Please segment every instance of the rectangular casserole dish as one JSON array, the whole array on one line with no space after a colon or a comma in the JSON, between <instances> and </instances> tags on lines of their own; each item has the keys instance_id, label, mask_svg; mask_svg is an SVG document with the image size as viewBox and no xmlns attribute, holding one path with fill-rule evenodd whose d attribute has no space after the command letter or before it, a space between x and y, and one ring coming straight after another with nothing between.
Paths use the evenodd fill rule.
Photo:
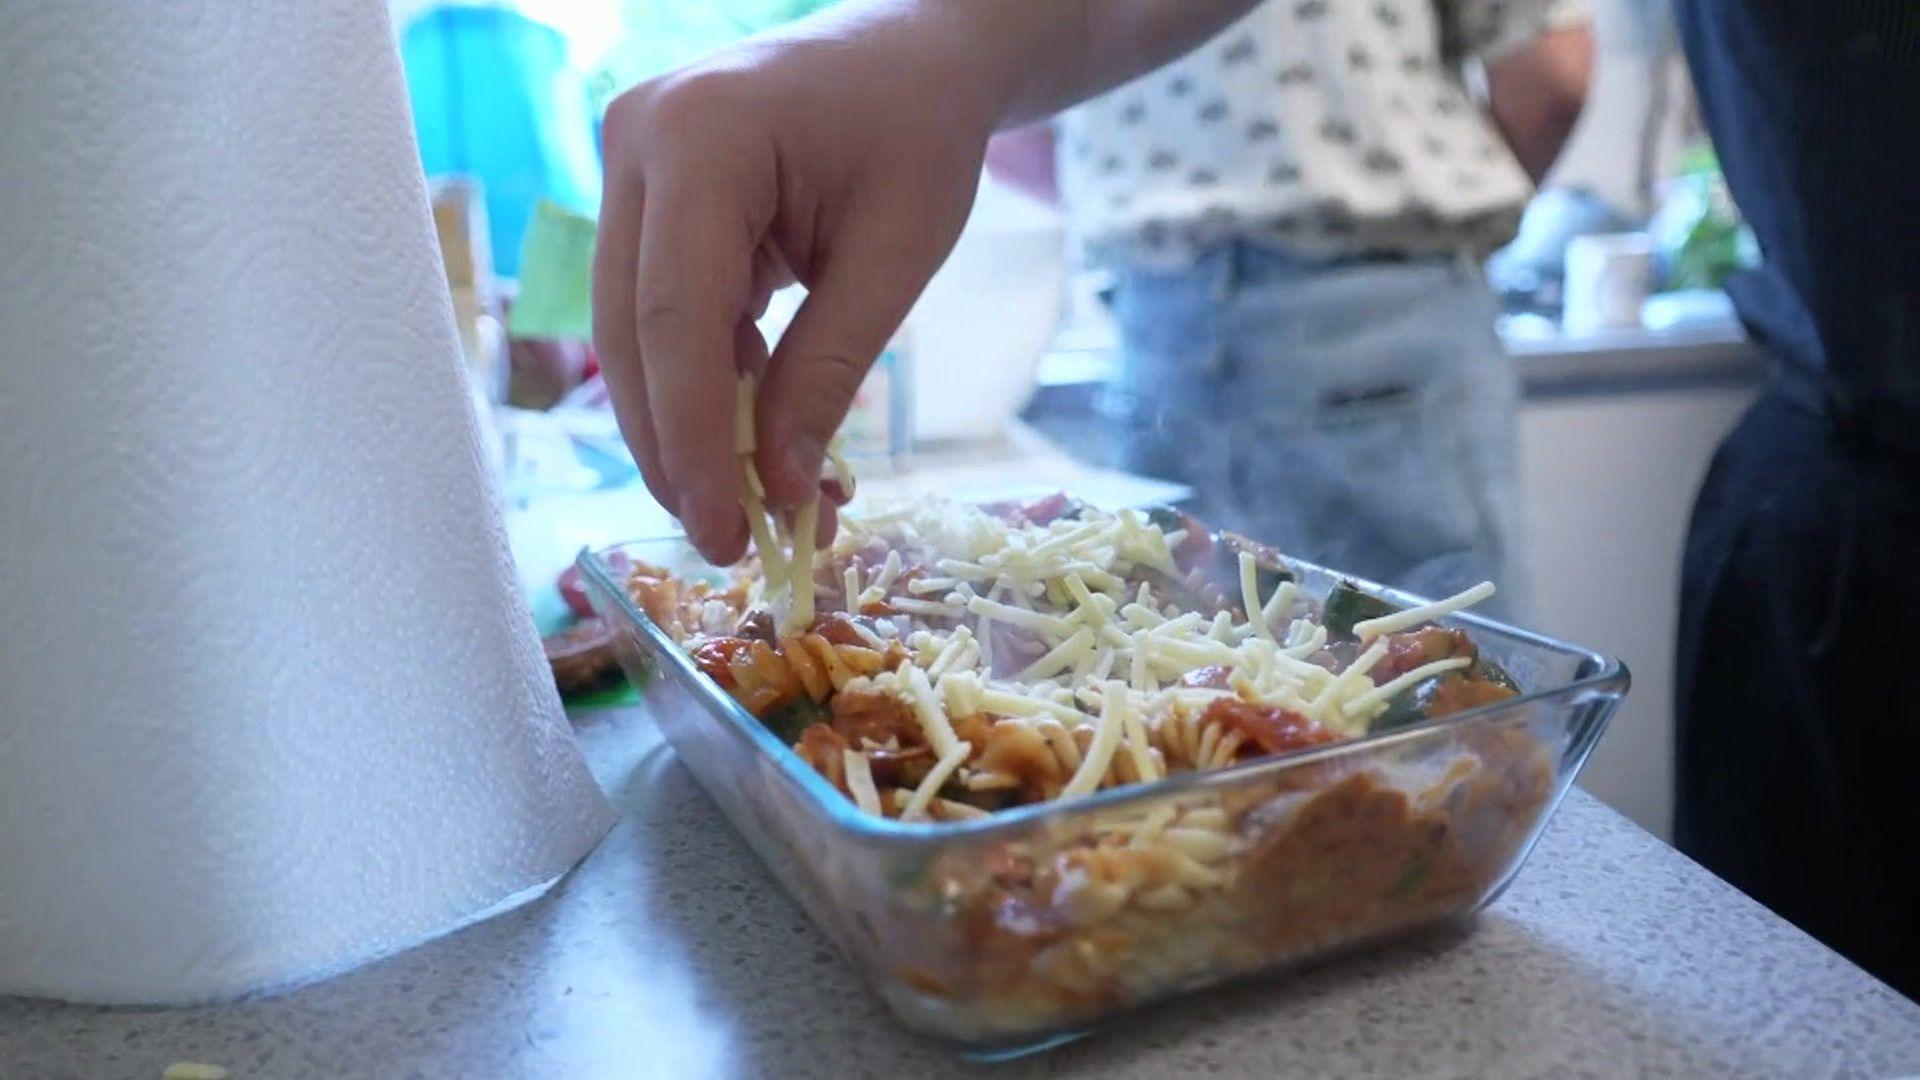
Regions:
<instances>
[{"instance_id":1,"label":"rectangular casserole dish","mask_svg":"<svg viewBox=\"0 0 1920 1080\"><path fill-rule=\"evenodd\" d=\"M1136 1005L1235 977L1301 963L1338 949L1466 916L1493 901L1517 871L1627 690L1628 673L1617 659L1466 614L1440 621L1467 629L1484 654L1505 668L1523 692L1516 698L1357 740L955 822L902 822L863 813L708 677L636 604L610 560L615 553L692 578L724 578L679 537L632 543L578 560L595 608L613 627L621 661L668 743L761 858L906 1025L997 1054L1048 1045ZM1317 603L1345 576L1290 558L1300 589ZM1084 887L1035 893L1033 869L1046 865L1048 881L1087 880ZM1359 581L1368 594L1407 608L1423 600ZM1141 865L1174 886L1131 888Z\"/></svg>"}]
</instances>

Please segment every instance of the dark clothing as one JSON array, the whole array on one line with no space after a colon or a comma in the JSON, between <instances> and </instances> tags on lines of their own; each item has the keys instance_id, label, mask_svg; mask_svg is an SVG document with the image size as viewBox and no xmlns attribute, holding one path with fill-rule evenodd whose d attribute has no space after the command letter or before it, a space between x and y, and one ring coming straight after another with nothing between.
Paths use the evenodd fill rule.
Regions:
<instances>
[{"instance_id":1,"label":"dark clothing","mask_svg":"<svg viewBox=\"0 0 1920 1080\"><path fill-rule=\"evenodd\" d=\"M1735 199L1754 229L1767 265L1729 285L1742 319L1776 362L1774 382L1721 448L1698 497L1684 560L1677 658L1676 844L1703 864L1910 996L1920 996L1920 690L1920 658L1904 655L1920 600L1920 129L1920 2L1906 0L1676 0L1677 16L1707 122Z\"/></svg>"},{"instance_id":2,"label":"dark clothing","mask_svg":"<svg viewBox=\"0 0 1920 1080\"><path fill-rule=\"evenodd\" d=\"M1835 406L1894 441L1920 449L1920 242L1920 2L1901 0L1676 0L1676 14L1706 123L1736 203L1756 234L1766 265L1728 285L1745 323L1781 362L1803 373L1822 372Z\"/></svg>"},{"instance_id":3,"label":"dark clothing","mask_svg":"<svg viewBox=\"0 0 1920 1080\"><path fill-rule=\"evenodd\" d=\"M1685 853L1910 996L1920 996L1920 655L1908 655L1920 602L1920 504L1910 478L1842 444L1827 419L1770 392L1749 413L1717 454L1696 505L1685 554L1677 668L1676 843Z\"/></svg>"}]
</instances>

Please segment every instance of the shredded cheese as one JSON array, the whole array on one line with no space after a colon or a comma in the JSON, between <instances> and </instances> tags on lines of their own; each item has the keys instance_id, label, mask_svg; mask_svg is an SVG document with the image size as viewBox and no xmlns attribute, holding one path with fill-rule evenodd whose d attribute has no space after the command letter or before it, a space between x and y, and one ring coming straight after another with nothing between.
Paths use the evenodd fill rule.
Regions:
<instances>
[{"instance_id":1,"label":"shredded cheese","mask_svg":"<svg viewBox=\"0 0 1920 1080\"><path fill-rule=\"evenodd\" d=\"M1078 722L1086 718L1080 710L1051 699L1028 694L1020 694L998 689L983 690L980 701L983 708L1010 716L1051 716L1065 721Z\"/></svg>"},{"instance_id":2,"label":"shredded cheese","mask_svg":"<svg viewBox=\"0 0 1920 1080\"><path fill-rule=\"evenodd\" d=\"M1292 580L1285 580L1279 585L1263 610L1263 614L1269 625L1284 622L1290 614L1298 599L1300 593L1297 586Z\"/></svg>"},{"instance_id":3,"label":"shredded cheese","mask_svg":"<svg viewBox=\"0 0 1920 1080\"><path fill-rule=\"evenodd\" d=\"M1011 771L968 766L976 748L958 737L951 719L985 716L993 723L1024 727L1043 741L1065 777L1058 798L1087 796L1109 783L1151 782L1167 776L1168 754L1203 768L1231 761L1245 737L1215 725L1194 725L1194 712L1224 697L1283 707L1352 735L1393 696L1432 675L1466 666L1464 659L1434 662L1374 687L1368 673L1387 655L1386 635L1451 613L1493 594L1489 583L1426 606L1359 623L1361 654L1337 674L1312 659L1325 648L1329 632L1316 621L1299 585L1287 579L1262 598L1258 563L1251 552L1238 552L1238 606L1246 616L1185 610L1128 576L1148 567L1184 581L1171 555L1185 530L1163 531L1131 511L1089 520L1060 519L1043 526L1012 524L976 509L929 501L865 515L830 554L850 615L884 602L895 617L851 622L853 632L885 660L842 654L809 629L815 604L817 501L784 519L767 511L752 461L753 383L744 378L736 400L735 447L742 475L742 500L766 573L748 584L749 596L773 609L794 685L817 701L827 689L887 692L908 705L936 764L911 792L877 784L864 746L843 754L847 792L863 810L950 821L982 812L939 797L940 786L957 778L971 790L990 791L1018 782ZM1208 848L1195 840L1199 861L1186 860L1160 888L1179 890L1209 879ZM1226 689L1178 685L1194 669L1218 666L1226 671ZM886 544L884 561L875 566L858 555L876 537ZM1021 655L995 676L996 638L1003 660L1011 644ZM1135 831L1160 838L1172 819Z\"/></svg>"},{"instance_id":4,"label":"shredded cheese","mask_svg":"<svg viewBox=\"0 0 1920 1080\"><path fill-rule=\"evenodd\" d=\"M1245 551L1240 551L1238 557L1239 578L1243 607L1254 633L1272 642L1273 636L1264 614L1264 608L1259 599L1257 581L1258 565L1253 555Z\"/></svg>"},{"instance_id":5,"label":"shredded cheese","mask_svg":"<svg viewBox=\"0 0 1920 1080\"><path fill-rule=\"evenodd\" d=\"M983 618L991 618L1030 629L1057 638L1064 638L1072 632L1072 626L1065 619L1002 603L976 596L967 603L967 610Z\"/></svg>"},{"instance_id":6,"label":"shredded cheese","mask_svg":"<svg viewBox=\"0 0 1920 1080\"><path fill-rule=\"evenodd\" d=\"M1453 657L1431 662L1408 671L1391 680L1342 703L1339 708L1350 717L1362 715L1377 706L1382 705L1401 692L1432 676L1470 666L1471 660L1464 657Z\"/></svg>"},{"instance_id":7,"label":"shredded cheese","mask_svg":"<svg viewBox=\"0 0 1920 1080\"><path fill-rule=\"evenodd\" d=\"M1162 773L1148 738L1141 712L1131 701L1127 700L1124 688L1118 683L1108 683L1115 688L1111 692L1121 696L1122 718L1125 740L1135 771L1141 782L1150 782L1160 778Z\"/></svg>"},{"instance_id":8,"label":"shredded cheese","mask_svg":"<svg viewBox=\"0 0 1920 1080\"><path fill-rule=\"evenodd\" d=\"M877 815L882 813L879 795L871 771L869 760L864 752L849 749L842 751L843 763L848 790L855 803L861 810Z\"/></svg>"},{"instance_id":9,"label":"shredded cheese","mask_svg":"<svg viewBox=\"0 0 1920 1080\"><path fill-rule=\"evenodd\" d=\"M1424 605L1356 623L1353 628L1355 636L1364 641L1433 621L1482 601L1494 595L1497 590L1492 582L1484 581L1452 596Z\"/></svg>"},{"instance_id":10,"label":"shredded cheese","mask_svg":"<svg viewBox=\"0 0 1920 1080\"><path fill-rule=\"evenodd\" d=\"M907 667L906 671L906 685L915 713L929 744L937 754L943 757L958 749L964 749L966 745L958 740L948 720L924 670L917 667Z\"/></svg>"},{"instance_id":11,"label":"shredded cheese","mask_svg":"<svg viewBox=\"0 0 1920 1080\"><path fill-rule=\"evenodd\" d=\"M936 659L928 668L929 680L937 680L950 671L970 667L973 659L978 657L978 644L972 640L971 632L964 627L959 627L947 640Z\"/></svg>"},{"instance_id":12,"label":"shredded cheese","mask_svg":"<svg viewBox=\"0 0 1920 1080\"><path fill-rule=\"evenodd\" d=\"M1017 682L1027 682L1051 677L1070 667L1091 652L1094 640L1092 632L1083 627L1012 677Z\"/></svg>"},{"instance_id":13,"label":"shredded cheese","mask_svg":"<svg viewBox=\"0 0 1920 1080\"><path fill-rule=\"evenodd\" d=\"M1361 654L1316 697L1311 701L1306 715L1310 720L1321 721L1327 720L1332 709L1345 693L1347 688L1365 677L1366 673L1386 655L1389 645L1383 640L1378 640Z\"/></svg>"},{"instance_id":14,"label":"shredded cheese","mask_svg":"<svg viewBox=\"0 0 1920 1080\"><path fill-rule=\"evenodd\" d=\"M751 458L743 455L740 460L744 488L742 499L743 508L754 544L761 557L764 577L769 590L781 588L786 577L786 565L781 549L769 527L759 479Z\"/></svg>"},{"instance_id":15,"label":"shredded cheese","mask_svg":"<svg viewBox=\"0 0 1920 1080\"><path fill-rule=\"evenodd\" d=\"M812 624L815 614L814 598L815 594L814 566L820 501L816 498L805 504L796 514L794 547L791 565L791 610L785 625L790 628L805 628Z\"/></svg>"},{"instance_id":16,"label":"shredded cheese","mask_svg":"<svg viewBox=\"0 0 1920 1080\"><path fill-rule=\"evenodd\" d=\"M820 507L817 495L796 512L792 534L784 521L776 515L769 530L764 486L752 461L756 449L755 414L758 386L756 375L745 373L737 380L733 431L734 447L741 474L740 503L764 568L765 598L776 611L781 631L802 632L814 622L816 585L813 577ZM843 460L830 448L833 467L848 486L853 479ZM850 612L855 606L851 591L847 599Z\"/></svg>"},{"instance_id":17,"label":"shredded cheese","mask_svg":"<svg viewBox=\"0 0 1920 1080\"><path fill-rule=\"evenodd\" d=\"M900 814L901 820L917 820L926 816L926 811L941 787L965 761L971 750L966 744L959 744L956 748L940 757L915 790Z\"/></svg>"},{"instance_id":18,"label":"shredded cheese","mask_svg":"<svg viewBox=\"0 0 1920 1080\"><path fill-rule=\"evenodd\" d=\"M850 623L855 633L863 639L872 649L884 653L888 645L887 641L866 626L856 620Z\"/></svg>"},{"instance_id":19,"label":"shredded cheese","mask_svg":"<svg viewBox=\"0 0 1920 1080\"><path fill-rule=\"evenodd\" d=\"M1107 773L1122 734L1122 699L1126 693L1124 686L1116 682L1109 682L1102 685L1102 699L1098 728L1080 765L1061 792L1060 798L1065 799L1091 793L1097 789Z\"/></svg>"},{"instance_id":20,"label":"shredded cheese","mask_svg":"<svg viewBox=\"0 0 1920 1080\"><path fill-rule=\"evenodd\" d=\"M857 485L855 473L844 457L842 451L842 438L837 434L829 441L825 454L832 478L838 480L842 486L844 496L850 500L855 494Z\"/></svg>"},{"instance_id":21,"label":"shredded cheese","mask_svg":"<svg viewBox=\"0 0 1920 1080\"><path fill-rule=\"evenodd\" d=\"M938 618L955 619L964 614L965 610L955 605L906 597L892 597L886 601L889 607L902 612Z\"/></svg>"}]
</instances>

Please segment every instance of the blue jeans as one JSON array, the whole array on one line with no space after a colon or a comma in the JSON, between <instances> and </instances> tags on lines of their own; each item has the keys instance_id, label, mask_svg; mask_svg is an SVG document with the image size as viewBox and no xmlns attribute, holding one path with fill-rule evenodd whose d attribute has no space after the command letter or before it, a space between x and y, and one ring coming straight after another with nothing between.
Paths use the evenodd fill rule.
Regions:
<instances>
[{"instance_id":1,"label":"blue jeans","mask_svg":"<svg viewBox=\"0 0 1920 1080\"><path fill-rule=\"evenodd\" d=\"M1196 514L1311 561L1430 596L1444 595L1489 578L1502 589L1486 610L1510 618L1525 612L1528 583L1521 564L1517 494L1517 374L1495 335L1496 301L1478 269L1464 258L1309 265L1243 242L1216 249L1179 268L1124 267L1113 298L1125 353L1113 400L1118 459L1132 470L1193 486Z\"/></svg>"}]
</instances>

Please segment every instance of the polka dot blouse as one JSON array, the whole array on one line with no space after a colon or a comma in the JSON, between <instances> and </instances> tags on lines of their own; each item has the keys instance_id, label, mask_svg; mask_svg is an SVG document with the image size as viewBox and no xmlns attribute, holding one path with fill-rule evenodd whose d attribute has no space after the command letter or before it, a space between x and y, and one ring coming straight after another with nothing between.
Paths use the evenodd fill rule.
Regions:
<instances>
[{"instance_id":1,"label":"polka dot blouse","mask_svg":"<svg viewBox=\"0 0 1920 1080\"><path fill-rule=\"evenodd\" d=\"M1492 250L1510 238L1532 186L1489 120L1470 97L1461 73L1468 58L1488 58L1585 17L1576 0L1269 0L1198 51L1066 114L1060 121L1060 174L1074 232L1094 253L1174 262L1225 238L1255 238L1312 257Z\"/></svg>"}]
</instances>

